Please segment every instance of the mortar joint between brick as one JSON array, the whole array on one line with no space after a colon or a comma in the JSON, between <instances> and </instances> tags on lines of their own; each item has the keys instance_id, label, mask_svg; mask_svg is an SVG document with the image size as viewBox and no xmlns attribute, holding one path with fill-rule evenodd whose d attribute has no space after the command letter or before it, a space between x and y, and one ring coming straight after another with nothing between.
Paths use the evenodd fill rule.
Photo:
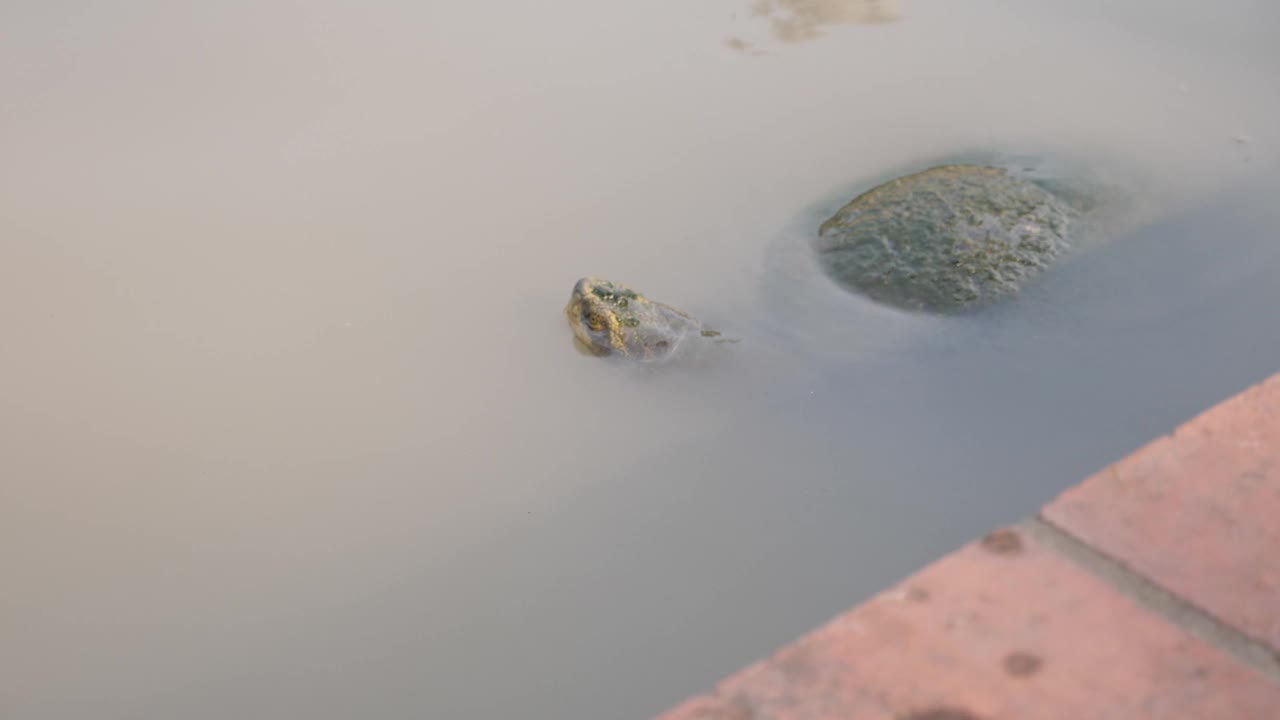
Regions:
<instances>
[{"instance_id":1,"label":"mortar joint between brick","mask_svg":"<svg viewBox=\"0 0 1280 720\"><path fill-rule=\"evenodd\" d=\"M1250 636L1146 577L1125 564L1038 514L1022 522L1018 527L1042 545L1108 584L1144 609L1206 642L1256 670L1273 681L1280 683L1280 653L1263 642Z\"/></svg>"}]
</instances>

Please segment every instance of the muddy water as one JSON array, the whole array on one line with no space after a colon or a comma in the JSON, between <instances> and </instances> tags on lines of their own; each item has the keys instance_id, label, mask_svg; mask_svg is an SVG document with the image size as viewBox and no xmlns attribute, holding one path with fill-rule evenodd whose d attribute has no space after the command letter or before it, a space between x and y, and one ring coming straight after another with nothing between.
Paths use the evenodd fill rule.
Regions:
<instances>
[{"instance_id":1,"label":"muddy water","mask_svg":"<svg viewBox=\"0 0 1280 720\"><path fill-rule=\"evenodd\" d=\"M16 718L644 717L697 690L988 527L1020 517L1077 479L1280 366L1280 338L1268 324L1280 299L1277 193L1276 9L1256 2L976 2L828 3L659 0L625 7L572 0L561 3L222 3L190 8L166 4L9 3L0 13L0 320L6 336L0 356L0 715ZM990 147L1063 151L1133 192L1135 218L1005 308L951 322L889 312L829 288L798 251L809 225L871 177L946 154ZM702 316L743 339L721 369L638 375L575 354L560 312L574 278L608 275Z\"/></svg>"}]
</instances>

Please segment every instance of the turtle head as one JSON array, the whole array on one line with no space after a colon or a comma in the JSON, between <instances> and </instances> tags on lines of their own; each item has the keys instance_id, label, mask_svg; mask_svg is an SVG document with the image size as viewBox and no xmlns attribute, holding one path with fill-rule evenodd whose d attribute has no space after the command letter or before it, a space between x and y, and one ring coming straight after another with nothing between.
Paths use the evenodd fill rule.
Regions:
<instances>
[{"instance_id":1,"label":"turtle head","mask_svg":"<svg viewBox=\"0 0 1280 720\"><path fill-rule=\"evenodd\" d=\"M631 312L633 304L643 302L644 298L629 288L607 280L593 277L583 277L576 282L565 310L570 327L574 334L575 343L579 349L592 355L603 356L617 352L626 353L628 346L626 335L628 330L636 324L634 317Z\"/></svg>"},{"instance_id":2,"label":"turtle head","mask_svg":"<svg viewBox=\"0 0 1280 720\"><path fill-rule=\"evenodd\" d=\"M674 307L650 300L634 290L619 283L593 277L583 277L576 282L565 311L577 348L586 354L598 356L612 355L643 363L663 361L672 357L687 336L700 332L705 336L715 336L719 333L703 329L697 320Z\"/></svg>"}]
</instances>

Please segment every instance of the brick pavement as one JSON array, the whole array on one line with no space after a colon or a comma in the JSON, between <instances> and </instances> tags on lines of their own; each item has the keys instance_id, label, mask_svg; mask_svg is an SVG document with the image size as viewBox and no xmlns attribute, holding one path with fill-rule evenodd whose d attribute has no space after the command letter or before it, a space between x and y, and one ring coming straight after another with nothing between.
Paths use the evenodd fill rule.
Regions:
<instances>
[{"instance_id":1,"label":"brick pavement","mask_svg":"<svg viewBox=\"0 0 1280 720\"><path fill-rule=\"evenodd\" d=\"M1280 720L1280 378L1279 374L1208 411L1068 491L1020 525L996 531L947 556L804 637L662 715L661 720L773 720L847 718L874 720L1212 720Z\"/></svg>"}]
</instances>

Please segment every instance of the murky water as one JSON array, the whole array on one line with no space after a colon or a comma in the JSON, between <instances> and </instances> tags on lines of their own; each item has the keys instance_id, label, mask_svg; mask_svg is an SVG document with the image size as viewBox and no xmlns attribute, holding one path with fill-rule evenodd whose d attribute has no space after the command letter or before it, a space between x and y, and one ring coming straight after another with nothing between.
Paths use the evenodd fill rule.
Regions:
<instances>
[{"instance_id":1,"label":"murky water","mask_svg":"<svg viewBox=\"0 0 1280 720\"><path fill-rule=\"evenodd\" d=\"M10 3L0 10L0 318L6 339L0 355L0 714L7 718L643 717L670 705L991 526L1020 518L1081 477L1280 367L1280 236L1276 5L1262 2L779 2L343 3ZM886 171L973 149L1053 149L1123 182L1135 199L1133 217L1011 304L973 318L941 320L891 312L831 289L796 250L810 222ZM701 316L743 339L721 369L640 375L575 354L560 311L573 281L586 273L612 277Z\"/></svg>"}]
</instances>

